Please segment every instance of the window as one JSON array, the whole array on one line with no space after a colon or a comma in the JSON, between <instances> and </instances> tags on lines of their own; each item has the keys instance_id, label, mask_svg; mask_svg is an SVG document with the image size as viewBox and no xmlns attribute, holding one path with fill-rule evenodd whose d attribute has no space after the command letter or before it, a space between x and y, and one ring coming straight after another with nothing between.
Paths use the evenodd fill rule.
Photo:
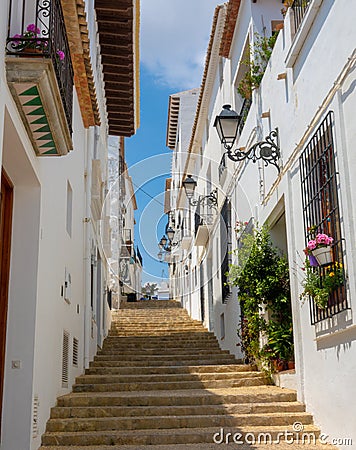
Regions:
<instances>
[{"instance_id":1,"label":"window","mask_svg":"<svg viewBox=\"0 0 356 450\"><path fill-rule=\"evenodd\" d=\"M68 180L67 183L67 202L66 221L66 229L70 237L72 234L72 218L73 198L73 192L70 184Z\"/></svg>"},{"instance_id":2,"label":"window","mask_svg":"<svg viewBox=\"0 0 356 450\"><path fill-rule=\"evenodd\" d=\"M332 248L333 256L333 264L340 264L344 269L343 252L343 241L341 231L339 202L337 188L337 174L336 169L332 126L333 120L333 115L330 111L308 144L300 158L301 181L305 234L306 242L315 237L315 232L328 234L334 238L334 243ZM330 294L327 309L319 309L311 299L310 303L311 322L314 324L324 319L332 316L348 308L345 283ZM318 267L321 283L326 274L326 268Z\"/></svg>"}]
</instances>

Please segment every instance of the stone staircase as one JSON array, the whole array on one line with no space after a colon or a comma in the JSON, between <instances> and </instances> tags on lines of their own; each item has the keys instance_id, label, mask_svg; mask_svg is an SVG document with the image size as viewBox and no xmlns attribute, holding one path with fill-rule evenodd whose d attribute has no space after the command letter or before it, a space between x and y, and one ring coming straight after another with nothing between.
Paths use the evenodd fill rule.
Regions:
<instances>
[{"instance_id":1,"label":"stone staircase","mask_svg":"<svg viewBox=\"0 0 356 450\"><path fill-rule=\"evenodd\" d=\"M215 337L204 328L200 322L192 320L177 301L148 301L125 304L123 309L113 313L113 322L111 330L100 351L84 375L78 377L71 393L58 399L57 406L52 409L40 450L141 450L217 449L220 442L224 448L257 449L267 448L261 433L270 433L266 438L276 440L280 436L281 443L273 445L280 450L292 448L289 441L292 437L301 440L304 433L310 433L318 442L319 430L313 424L312 417L296 399L296 392L271 386L263 374L246 365L239 364L229 352L221 350ZM293 448L312 448L318 450L327 446L299 444L296 439ZM234 443L234 437L246 444Z\"/></svg>"}]
</instances>

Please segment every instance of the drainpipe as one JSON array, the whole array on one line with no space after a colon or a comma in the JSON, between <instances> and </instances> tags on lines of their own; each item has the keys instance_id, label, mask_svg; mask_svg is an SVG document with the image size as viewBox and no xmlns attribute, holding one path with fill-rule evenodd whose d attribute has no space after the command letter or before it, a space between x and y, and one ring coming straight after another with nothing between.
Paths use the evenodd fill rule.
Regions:
<instances>
[{"instance_id":1,"label":"drainpipe","mask_svg":"<svg viewBox=\"0 0 356 450\"><path fill-rule=\"evenodd\" d=\"M84 296L85 300L84 311L84 368L88 368L90 359L90 350L91 328L92 319L91 302L91 229L91 213L90 209L91 199L91 179L92 175L91 171L92 149L95 154L96 138L95 128L92 127L88 129L86 135L87 137L85 159L85 215L83 220L84 222L84 259L83 263L84 267Z\"/></svg>"}]
</instances>

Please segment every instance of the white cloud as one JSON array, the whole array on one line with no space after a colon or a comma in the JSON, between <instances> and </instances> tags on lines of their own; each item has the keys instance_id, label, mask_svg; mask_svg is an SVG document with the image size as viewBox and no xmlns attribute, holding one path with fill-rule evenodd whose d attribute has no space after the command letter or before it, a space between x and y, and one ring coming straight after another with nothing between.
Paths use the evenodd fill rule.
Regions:
<instances>
[{"instance_id":1,"label":"white cloud","mask_svg":"<svg viewBox=\"0 0 356 450\"><path fill-rule=\"evenodd\" d=\"M156 78L158 82L178 90L190 89L200 85L207 47L209 39L215 7L223 1L213 0L141 0L141 61L144 67L150 71Z\"/></svg>"}]
</instances>

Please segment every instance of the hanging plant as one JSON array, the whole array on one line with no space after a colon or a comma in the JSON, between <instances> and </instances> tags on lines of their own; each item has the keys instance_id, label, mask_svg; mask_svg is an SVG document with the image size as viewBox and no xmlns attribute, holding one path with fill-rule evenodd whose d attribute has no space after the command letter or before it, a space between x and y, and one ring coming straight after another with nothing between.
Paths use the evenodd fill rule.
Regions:
<instances>
[{"instance_id":1,"label":"hanging plant","mask_svg":"<svg viewBox=\"0 0 356 450\"><path fill-rule=\"evenodd\" d=\"M249 44L249 55L248 59L241 61L248 69L246 73L240 82L237 88L239 94L246 99L250 99L253 90L258 88L260 85L277 38L278 33L275 33L269 38L255 34L255 38L253 46Z\"/></svg>"},{"instance_id":2,"label":"hanging plant","mask_svg":"<svg viewBox=\"0 0 356 450\"><path fill-rule=\"evenodd\" d=\"M339 288L344 282L344 270L342 264L337 262L325 268L324 276L320 276L319 270L311 266L308 258L305 263L305 277L302 283L303 287L303 291L300 296L300 300L304 301L310 297L311 297L319 309L324 309L327 307L329 299L331 293Z\"/></svg>"}]
</instances>

